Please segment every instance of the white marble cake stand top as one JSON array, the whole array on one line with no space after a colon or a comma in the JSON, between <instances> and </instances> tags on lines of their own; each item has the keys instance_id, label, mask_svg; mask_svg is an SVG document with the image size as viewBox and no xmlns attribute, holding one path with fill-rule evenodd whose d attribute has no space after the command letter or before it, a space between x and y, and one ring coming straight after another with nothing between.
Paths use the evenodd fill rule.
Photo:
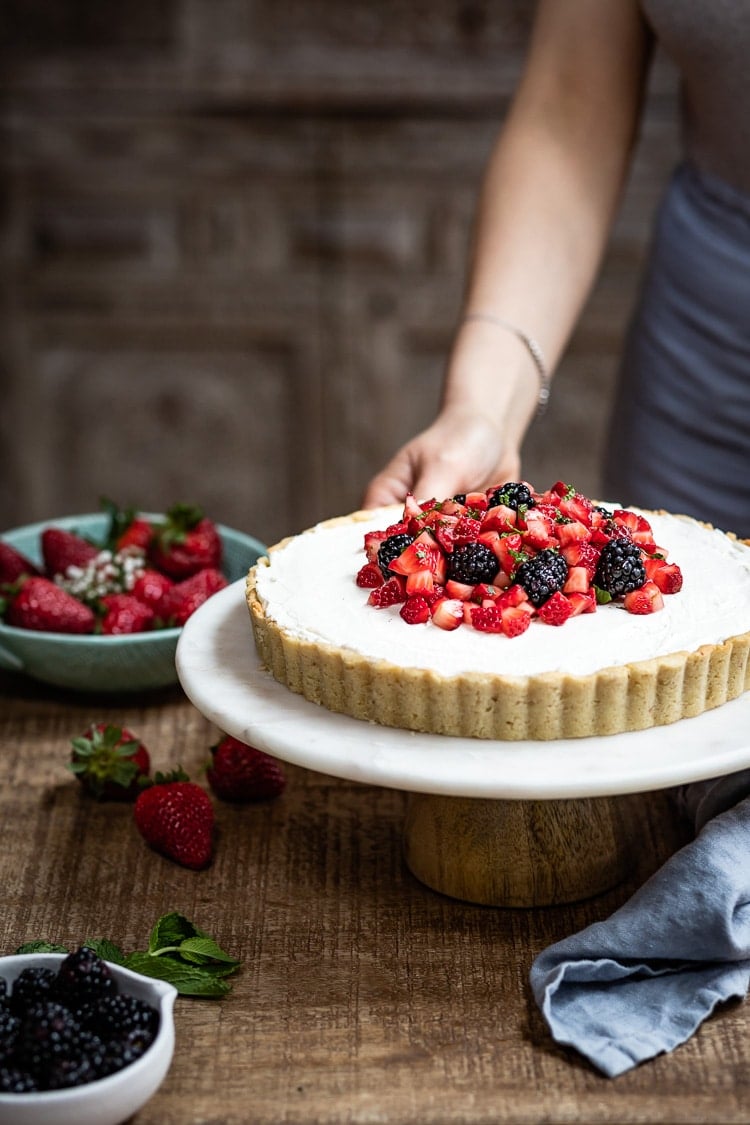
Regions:
<instances>
[{"instance_id":1,"label":"white marble cake stand top","mask_svg":"<svg viewBox=\"0 0 750 1125\"><path fill-rule=\"evenodd\" d=\"M643 792L750 768L750 694L698 717L645 731L603 737L554 741L497 742L408 732L331 713L278 684L263 668L257 656L244 595L244 579L213 596L185 624L177 650L177 671L184 690L197 709L219 728L286 761L336 777L415 792L494 799L563 799Z\"/></svg>"}]
</instances>

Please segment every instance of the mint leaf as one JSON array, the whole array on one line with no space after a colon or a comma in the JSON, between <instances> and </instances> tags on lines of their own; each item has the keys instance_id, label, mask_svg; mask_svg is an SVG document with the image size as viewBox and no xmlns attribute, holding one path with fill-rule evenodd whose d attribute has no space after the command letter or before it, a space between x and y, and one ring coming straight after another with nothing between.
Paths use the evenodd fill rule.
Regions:
<instances>
[{"instance_id":1,"label":"mint leaf","mask_svg":"<svg viewBox=\"0 0 750 1125\"><path fill-rule=\"evenodd\" d=\"M157 922L150 935L148 953L154 956L158 956L160 952L172 950L180 945L184 941L197 936L205 936L183 915L177 912L171 912L161 917Z\"/></svg>"},{"instance_id":2,"label":"mint leaf","mask_svg":"<svg viewBox=\"0 0 750 1125\"><path fill-rule=\"evenodd\" d=\"M606 604L612 601L612 595L607 591L595 585L594 587L597 604Z\"/></svg>"},{"instance_id":3,"label":"mint leaf","mask_svg":"<svg viewBox=\"0 0 750 1125\"><path fill-rule=\"evenodd\" d=\"M149 977L163 980L173 985L181 995L211 998L220 998L229 992L230 986L220 977L202 967L191 965L170 955L155 957L147 953L136 952L128 955L125 961L125 967Z\"/></svg>"},{"instance_id":4,"label":"mint leaf","mask_svg":"<svg viewBox=\"0 0 750 1125\"><path fill-rule=\"evenodd\" d=\"M200 936L187 939L180 944L177 951L183 959L197 963L202 963L207 960L223 962L236 967L240 963L223 951L214 940L206 936Z\"/></svg>"},{"instance_id":5,"label":"mint leaf","mask_svg":"<svg viewBox=\"0 0 750 1125\"><path fill-rule=\"evenodd\" d=\"M94 951L97 955L106 960L119 965L124 965L126 960L125 955L121 948L117 945L109 940L108 939L86 939L83 944Z\"/></svg>"},{"instance_id":6,"label":"mint leaf","mask_svg":"<svg viewBox=\"0 0 750 1125\"><path fill-rule=\"evenodd\" d=\"M15 950L15 954L48 953L58 953L69 954L69 949L61 945L42 940L24 943Z\"/></svg>"}]
</instances>

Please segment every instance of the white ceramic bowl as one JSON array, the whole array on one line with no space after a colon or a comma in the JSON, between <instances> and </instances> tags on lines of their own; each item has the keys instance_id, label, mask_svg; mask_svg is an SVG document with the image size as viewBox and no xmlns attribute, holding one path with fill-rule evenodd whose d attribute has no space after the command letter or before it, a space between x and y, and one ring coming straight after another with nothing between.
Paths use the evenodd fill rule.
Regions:
<instances>
[{"instance_id":1,"label":"white ceramic bowl","mask_svg":"<svg viewBox=\"0 0 750 1125\"><path fill-rule=\"evenodd\" d=\"M107 963L122 992L146 1001L158 1009L160 1016L160 1026L154 1042L138 1060L113 1074L80 1086L59 1090L20 1094L0 1094L0 1125L117 1125L128 1120L153 1096L167 1074L174 1051L173 1007L177 992L173 986L163 981L148 978L111 963ZM64 954L25 954L0 957L0 975L10 984L25 968L42 966L56 969L64 959Z\"/></svg>"}]
</instances>

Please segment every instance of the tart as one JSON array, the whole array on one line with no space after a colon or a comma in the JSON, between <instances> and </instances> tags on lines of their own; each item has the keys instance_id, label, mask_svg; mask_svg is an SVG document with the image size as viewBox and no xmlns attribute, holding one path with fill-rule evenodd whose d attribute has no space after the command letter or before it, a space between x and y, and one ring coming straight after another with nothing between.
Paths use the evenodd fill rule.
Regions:
<instances>
[{"instance_id":1,"label":"tart","mask_svg":"<svg viewBox=\"0 0 750 1125\"><path fill-rule=\"evenodd\" d=\"M499 488L420 506L409 496L405 506L357 512L319 524L270 548L248 574L246 595L257 650L262 663L282 685L331 711L405 730L502 741L563 739L606 735L670 724L703 713L741 695L750 685L750 543L685 516L598 505L559 483L542 493L527 487L529 503ZM490 546L497 565L494 575L481 566L488 558L476 545ZM386 551L383 544L397 536L403 537Z\"/></svg>"}]
</instances>

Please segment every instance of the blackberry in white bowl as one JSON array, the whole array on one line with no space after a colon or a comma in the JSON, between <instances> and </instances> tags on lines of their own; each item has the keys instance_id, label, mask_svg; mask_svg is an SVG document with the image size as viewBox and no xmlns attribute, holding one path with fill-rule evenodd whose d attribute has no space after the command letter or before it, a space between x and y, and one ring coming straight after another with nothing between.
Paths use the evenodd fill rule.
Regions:
<instances>
[{"instance_id":1,"label":"blackberry in white bowl","mask_svg":"<svg viewBox=\"0 0 750 1125\"><path fill-rule=\"evenodd\" d=\"M177 991L164 981L147 978L106 961L85 946L69 954L27 954L0 958L0 1125L58 1125L75 1120L78 1125L115 1125L128 1119L154 1094L169 1070L174 1048L173 1006Z\"/></svg>"}]
</instances>

